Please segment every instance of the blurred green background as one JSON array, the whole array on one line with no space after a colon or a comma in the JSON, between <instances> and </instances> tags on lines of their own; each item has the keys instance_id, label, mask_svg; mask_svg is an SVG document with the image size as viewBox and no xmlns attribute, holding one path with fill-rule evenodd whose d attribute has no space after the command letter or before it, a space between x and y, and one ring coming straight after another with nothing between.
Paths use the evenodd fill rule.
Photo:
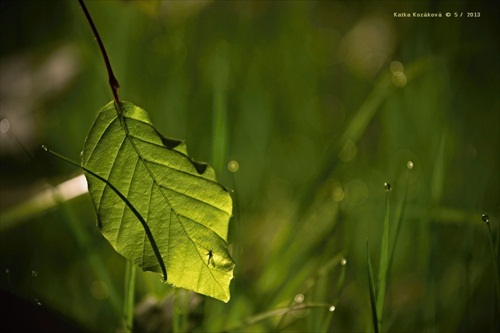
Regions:
<instances>
[{"instance_id":1,"label":"blurred green background","mask_svg":"<svg viewBox=\"0 0 500 333\"><path fill-rule=\"evenodd\" d=\"M262 320L239 331L368 331L372 329L365 256L367 240L376 273L387 196L383 184L390 181L390 217L393 224L404 202L405 212L396 242L394 227L390 231L396 254L389 272L383 328L392 331L494 331L499 319L495 313L494 272L486 225L480 220L483 213L488 213L498 257L500 190L500 113L499 8L490 2L406 1L90 1L86 2L102 38L121 87L120 97L146 109L162 134L187 141L191 157L214 165L221 183L234 190L235 215L230 224L229 242L237 265L229 304L203 298L190 314L190 330L203 332L237 328L252 316L294 303L302 293L306 302L333 304L336 309L316 308ZM76 1L1 1L1 43L1 144L0 287L61 314L91 332L116 332L121 326L125 262L98 233L94 209L87 194L78 193L78 182L56 187L81 174L76 168L42 152L41 144L78 161L86 135L99 109L112 99L102 58L81 9ZM142 305L186 296L161 283L159 275L137 272L136 301ZM441 12L442 18L395 18L394 12ZM231 173L226 164L237 160L240 169ZM409 159L415 164L412 170L406 169ZM480 17L467 17L467 12L479 13ZM347 259L346 266L339 265L339 258Z\"/></svg>"}]
</instances>

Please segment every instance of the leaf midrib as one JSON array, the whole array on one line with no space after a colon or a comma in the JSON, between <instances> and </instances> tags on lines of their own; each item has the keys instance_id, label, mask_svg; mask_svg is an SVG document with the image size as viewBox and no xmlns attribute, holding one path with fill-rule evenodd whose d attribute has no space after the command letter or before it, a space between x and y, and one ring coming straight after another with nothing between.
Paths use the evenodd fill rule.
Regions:
<instances>
[{"instance_id":1,"label":"leaf midrib","mask_svg":"<svg viewBox=\"0 0 500 333\"><path fill-rule=\"evenodd\" d=\"M203 258L201 256L199 252L196 248L196 243L191 237L187 231L182 220L180 219L179 215L164 192L164 188L158 181L146 162L148 162L142 156L134 141L135 136L131 135L127 125L127 119L132 119L137 120L134 118L125 117L123 114L124 113L118 114L118 117L123 117L124 122L119 122L124 125L124 130L127 138L130 142L139 159L140 159L154 183L158 188L162 196L167 203L171 211L174 215L182 229L185 236L189 239L196 251L201 261L203 262ZM209 266L207 266L210 273L213 279L217 284L224 293L224 289L217 280ZM169 220L169 233L168 242L170 242L170 232L172 225L172 217ZM170 256L170 251L168 251L166 256ZM165 280L168 278L165 276ZM166 245L169 247L169 244ZM163 258L160 259L163 261Z\"/></svg>"}]
</instances>

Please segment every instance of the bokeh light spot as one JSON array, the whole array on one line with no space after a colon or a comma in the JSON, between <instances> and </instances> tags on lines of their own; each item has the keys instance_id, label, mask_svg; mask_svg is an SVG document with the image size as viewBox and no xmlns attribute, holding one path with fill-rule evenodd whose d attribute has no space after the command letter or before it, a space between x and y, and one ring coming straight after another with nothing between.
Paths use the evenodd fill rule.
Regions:
<instances>
[{"instance_id":1,"label":"bokeh light spot","mask_svg":"<svg viewBox=\"0 0 500 333\"><path fill-rule=\"evenodd\" d=\"M395 72L394 72L392 76L392 83L398 87L403 87L406 85L407 81L406 75L402 72L399 71Z\"/></svg>"},{"instance_id":2,"label":"bokeh light spot","mask_svg":"<svg viewBox=\"0 0 500 333\"><path fill-rule=\"evenodd\" d=\"M342 184L336 181L334 181L332 185L331 195L333 200L336 202L339 202L343 200L345 196L344 190Z\"/></svg>"},{"instance_id":3,"label":"bokeh light spot","mask_svg":"<svg viewBox=\"0 0 500 333\"><path fill-rule=\"evenodd\" d=\"M302 303L304 301L305 297L303 294L298 294L294 297L294 301L297 303Z\"/></svg>"},{"instance_id":4,"label":"bokeh light spot","mask_svg":"<svg viewBox=\"0 0 500 333\"><path fill-rule=\"evenodd\" d=\"M397 72L405 73L404 72L404 67L402 63L398 61L392 61L390 65L390 69L393 74Z\"/></svg>"},{"instance_id":5,"label":"bokeh light spot","mask_svg":"<svg viewBox=\"0 0 500 333\"><path fill-rule=\"evenodd\" d=\"M99 300L104 300L108 298L109 294L109 289L107 285L103 281L95 280L91 285L90 290L93 297Z\"/></svg>"},{"instance_id":6,"label":"bokeh light spot","mask_svg":"<svg viewBox=\"0 0 500 333\"><path fill-rule=\"evenodd\" d=\"M232 160L228 163L227 167L229 171L234 173L238 171L239 169L239 163L237 161L233 160Z\"/></svg>"},{"instance_id":7,"label":"bokeh light spot","mask_svg":"<svg viewBox=\"0 0 500 333\"><path fill-rule=\"evenodd\" d=\"M345 200L350 204L354 206L362 204L368 197L369 192L367 187L365 183L361 180L357 179L354 179L347 183L345 192L346 192Z\"/></svg>"},{"instance_id":8,"label":"bokeh light spot","mask_svg":"<svg viewBox=\"0 0 500 333\"><path fill-rule=\"evenodd\" d=\"M10 122L9 120L4 118L0 122L0 132L3 133L7 133L9 131L10 127Z\"/></svg>"},{"instance_id":9,"label":"bokeh light spot","mask_svg":"<svg viewBox=\"0 0 500 333\"><path fill-rule=\"evenodd\" d=\"M347 162L353 160L357 153L357 149L356 145L353 141L349 140L348 140L340 152L338 156L342 161Z\"/></svg>"}]
</instances>

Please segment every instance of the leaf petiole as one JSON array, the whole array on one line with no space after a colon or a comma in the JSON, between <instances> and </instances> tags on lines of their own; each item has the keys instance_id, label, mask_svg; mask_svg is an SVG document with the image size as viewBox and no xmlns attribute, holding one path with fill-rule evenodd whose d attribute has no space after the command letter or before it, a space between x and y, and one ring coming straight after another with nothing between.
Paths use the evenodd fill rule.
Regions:
<instances>
[{"instance_id":1,"label":"leaf petiole","mask_svg":"<svg viewBox=\"0 0 500 333\"><path fill-rule=\"evenodd\" d=\"M119 84L113 72L106 50L95 25L92 19L90 14L85 5L83 0L78 0L81 6L83 11L96 39L99 46L100 51L103 57L108 75L108 81L113 94L114 100L117 106L117 110L121 112L122 110L121 105L118 94Z\"/></svg>"}]
</instances>

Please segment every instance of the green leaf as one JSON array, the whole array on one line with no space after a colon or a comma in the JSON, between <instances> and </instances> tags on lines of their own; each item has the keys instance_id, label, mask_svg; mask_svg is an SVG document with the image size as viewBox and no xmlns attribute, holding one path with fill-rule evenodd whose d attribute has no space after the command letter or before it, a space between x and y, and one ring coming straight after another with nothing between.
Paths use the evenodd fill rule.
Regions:
<instances>
[{"instance_id":1,"label":"green leaf","mask_svg":"<svg viewBox=\"0 0 500 333\"><path fill-rule=\"evenodd\" d=\"M85 172L91 197L97 212L99 229L116 251L146 271L161 272L165 281L174 286L191 290L226 302L230 299L229 285L233 275L234 263L228 251L227 242L228 223L232 213L232 200L227 190L217 182L213 168L207 164L197 162L188 156L185 142L163 137L154 127L146 111L128 102L122 102L120 111L116 109L114 102L110 102L100 112L85 142L82 158L82 167L93 172Z\"/></svg>"}]
</instances>

